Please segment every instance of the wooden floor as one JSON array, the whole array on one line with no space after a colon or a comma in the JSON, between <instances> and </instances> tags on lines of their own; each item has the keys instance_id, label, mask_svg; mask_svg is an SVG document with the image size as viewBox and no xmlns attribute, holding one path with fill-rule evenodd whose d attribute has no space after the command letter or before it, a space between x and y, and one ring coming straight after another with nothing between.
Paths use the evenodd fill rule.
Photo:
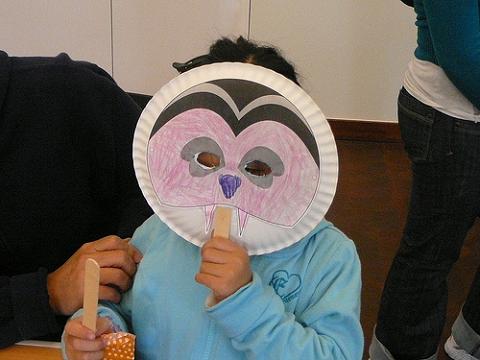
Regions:
<instances>
[{"instance_id":1,"label":"wooden floor","mask_svg":"<svg viewBox=\"0 0 480 360\"><path fill-rule=\"evenodd\" d=\"M351 238L356 244L362 264L362 275L363 281L361 318L365 336L365 359L368 359L367 352L376 318L380 298L385 278L394 254L398 246L406 215L410 186L410 164L400 142L382 142L337 140L340 165L338 188L334 201L326 217ZM478 220L466 241L460 258L449 277L449 303L447 321L443 335L442 344L449 335L449 330L464 300L477 266L480 262L480 248L478 238L480 231L480 224ZM441 350L439 360L448 359Z\"/></svg>"}]
</instances>

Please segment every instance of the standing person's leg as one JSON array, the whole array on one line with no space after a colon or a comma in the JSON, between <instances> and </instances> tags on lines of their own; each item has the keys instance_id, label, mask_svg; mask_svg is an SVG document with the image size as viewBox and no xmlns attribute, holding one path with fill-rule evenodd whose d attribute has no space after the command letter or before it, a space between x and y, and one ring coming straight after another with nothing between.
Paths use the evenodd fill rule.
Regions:
<instances>
[{"instance_id":1,"label":"standing person's leg","mask_svg":"<svg viewBox=\"0 0 480 360\"><path fill-rule=\"evenodd\" d=\"M400 359L404 360L435 359L438 344L444 324L447 300L447 287L446 278L452 266L457 259L464 239L478 212L480 175L479 155L480 151L474 141L480 144L480 132L476 139L458 137L455 119L449 117L421 103L402 90L399 99L399 121L406 149L412 162L413 182L408 217L400 247L394 259L384 287L378 318L378 322L370 350L371 359ZM474 142L469 144L462 143L466 141Z\"/></svg>"},{"instance_id":2,"label":"standing person's leg","mask_svg":"<svg viewBox=\"0 0 480 360\"><path fill-rule=\"evenodd\" d=\"M462 313L464 318L471 328L478 334L480 334L480 266L477 271L468 296L466 301L463 307ZM480 351L480 345L479 348Z\"/></svg>"},{"instance_id":3,"label":"standing person's leg","mask_svg":"<svg viewBox=\"0 0 480 360\"><path fill-rule=\"evenodd\" d=\"M480 268L479 266L474 279L469 294L460 314L459 314L452 327L452 332L451 336L447 341L445 345L445 350L452 359L480 359Z\"/></svg>"},{"instance_id":4,"label":"standing person's leg","mask_svg":"<svg viewBox=\"0 0 480 360\"><path fill-rule=\"evenodd\" d=\"M445 345L445 349L450 356L454 359L480 359L480 267L478 267L468 295L462 309L459 314L452 327L452 335ZM457 124L457 136L461 137L462 141L469 142L468 138L480 139L480 124L475 124L462 122ZM479 150L480 144L471 147L470 152L471 155L470 162L476 162L475 155ZM471 169L477 169L473 165Z\"/></svg>"}]
</instances>

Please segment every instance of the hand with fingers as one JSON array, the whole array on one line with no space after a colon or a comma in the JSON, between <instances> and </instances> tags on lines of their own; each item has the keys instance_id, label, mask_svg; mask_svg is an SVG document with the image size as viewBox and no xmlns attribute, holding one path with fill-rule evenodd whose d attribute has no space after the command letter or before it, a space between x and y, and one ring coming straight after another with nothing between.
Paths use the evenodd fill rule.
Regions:
<instances>
[{"instance_id":1,"label":"hand with fingers","mask_svg":"<svg viewBox=\"0 0 480 360\"><path fill-rule=\"evenodd\" d=\"M99 299L111 301L117 303L121 300L121 293L129 289L138 264L143 256L134 246L129 244L127 240L111 235L92 242L86 243L77 251L60 267L55 271L49 274L47 278L47 285L50 301L50 305L56 314L70 315L82 307L85 261L89 258L93 259L100 265L100 278Z\"/></svg>"},{"instance_id":2,"label":"hand with fingers","mask_svg":"<svg viewBox=\"0 0 480 360\"><path fill-rule=\"evenodd\" d=\"M212 290L215 302L218 303L231 295L245 285L252 281L252 272L250 266L249 257L246 250L241 246L231 240L218 237L213 237L202 246L201 255L202 259L200 269L195 278L197 282L204 285Z\"/></svg>"},{"instance_id":3,"label":"hand with fingers","mask_svg":"<svg viewBox=\"0 0 480 360\"><path fill-rule=\"evenodd\" d=\"M65 351L69 360L99 360L103 359L106 345L100 336L103 334L107 334L113 332L111 321L107 318L98 316L96 324L96 333L82 324L82 318L80 317L68 321L65 327Z\"/></svg>"}]
</instances>

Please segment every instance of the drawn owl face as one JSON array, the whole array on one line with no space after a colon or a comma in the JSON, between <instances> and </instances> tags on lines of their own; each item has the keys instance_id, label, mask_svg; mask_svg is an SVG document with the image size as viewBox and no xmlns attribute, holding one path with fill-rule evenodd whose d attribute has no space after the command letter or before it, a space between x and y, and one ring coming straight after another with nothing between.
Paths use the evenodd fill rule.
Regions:
<instances>
[{"instance_id":1,"label":"drawn owl face","mask_svg":"<svg viewBox=\"0 0 480 360\"><path fill-rule=\"evenodd\" d=\"M246 247L250 254L270 252L289 245L305 236L322 218L329 206L335 189L337 170L336 149L327 123L318 108L298 86L274 72L254 65L223 63L204 66L181 75L156 94L141 116L134 140L134 158L139 183L149 203L160 217L174 230L190 242L200 245L209 237L215 208L220 205L234 208L234 222L232 237ZM285 89L294 95L293 102L284 95ZM320 143L317 138L322 131L325 138ZM301 112L306 110L314 114Z\"/></svg>"}]
</instances>

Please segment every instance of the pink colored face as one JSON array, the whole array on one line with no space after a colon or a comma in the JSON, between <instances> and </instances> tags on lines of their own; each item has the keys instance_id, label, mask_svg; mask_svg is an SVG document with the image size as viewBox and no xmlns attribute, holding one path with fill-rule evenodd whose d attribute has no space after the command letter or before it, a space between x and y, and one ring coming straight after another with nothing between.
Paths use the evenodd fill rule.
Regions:
<instances>
[{"instance_id":1,"label":"pink colored face","mask_svg":"<svg viewBox=\"0 0 480 360\"><path fill-rule=\"evenodd\" d=\"M245 226L248 216L253 216L275 225L293 227L303 216L314 198L319 180L319 168L312 149L312 138L302 136L309 131L295 113L278 105L278 96L267 95L267 100L275 99L276 104L272 105L265 101L254 107L249 102L239 111L233 96L222 106L222 102L226 96L221 87L215 91L211 106L204 104L203 96L194 91L177 99L182 104L172 111L173 106L169 107L173 116L166 114L166 120L159 117L159 125L152 134L148 147L148 167L155 192L162 204L178 207L205 207L207 224L211 221L210 216L216 205L228 205L238 209L241 229ZM219 106L230 107L227 112L218 110ZM201 99L198 105L195 99Z\"/></svg>"}]
</instances>

